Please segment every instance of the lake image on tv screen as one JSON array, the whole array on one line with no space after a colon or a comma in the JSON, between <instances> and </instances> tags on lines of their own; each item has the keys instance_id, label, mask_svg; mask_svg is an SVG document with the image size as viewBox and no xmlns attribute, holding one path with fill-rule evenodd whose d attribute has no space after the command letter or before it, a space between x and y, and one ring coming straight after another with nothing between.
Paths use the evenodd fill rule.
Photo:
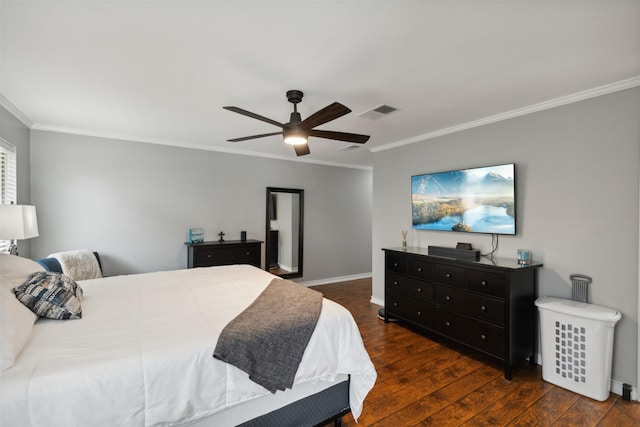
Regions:
<instances>
[{"instance_id":1,"label":"lake image on tv screen","mask_svg":"<svg viewBox=\"0 0 640 427\"><path fill-rule=\"evenodd\" d=\"M412 222L415 229L504 234L515 234L515 201L514 164L503 165L412 176Z\"/></svg>"}]
</instances>

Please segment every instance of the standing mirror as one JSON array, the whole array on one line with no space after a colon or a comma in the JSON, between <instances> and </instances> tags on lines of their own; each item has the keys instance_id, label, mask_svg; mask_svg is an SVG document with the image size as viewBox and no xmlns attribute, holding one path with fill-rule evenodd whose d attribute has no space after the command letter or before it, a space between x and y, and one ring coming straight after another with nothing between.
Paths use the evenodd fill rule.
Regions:
<instances>
[{"instance_id":1,"label":"standing mirror","mask_svg":"<svg viewBox=\"0 0 640 427\"><path fill-rule=\"evenodd\" d=\"M283 188L267 187L266 192L266 222L265 245L265 269L274 274L284 278L303 277L303 224L304 190Z\"/></svg>"}]
</instances>

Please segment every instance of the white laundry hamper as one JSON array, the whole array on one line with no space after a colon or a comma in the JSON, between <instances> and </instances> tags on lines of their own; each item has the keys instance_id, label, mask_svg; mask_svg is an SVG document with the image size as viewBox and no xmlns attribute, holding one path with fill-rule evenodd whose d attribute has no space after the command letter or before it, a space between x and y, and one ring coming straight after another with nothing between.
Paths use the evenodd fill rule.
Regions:
<instances>
[{"instance_id":1,"label":"white laundry hamper","mask_svg":"<svg viewBox=\"0 0 640 427\"><path fill-rule=\"evenodd\" d=\"M614 326L621 317L621 313L617 310L602 306L565 299L549 297L541 297L534 302L539 307L542 355L542 374L544 380L596 400L604 401L609 397L610 389Z\"/></svg>"}]
</instances>

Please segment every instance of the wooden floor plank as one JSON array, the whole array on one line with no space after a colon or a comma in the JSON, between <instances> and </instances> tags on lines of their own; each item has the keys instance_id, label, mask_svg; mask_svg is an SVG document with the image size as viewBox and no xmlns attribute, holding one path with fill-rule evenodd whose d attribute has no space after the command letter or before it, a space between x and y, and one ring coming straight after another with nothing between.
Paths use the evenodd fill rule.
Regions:
<instances>
[{"instance_id":1,"label":"wooden floor plank","mask_svg":"<svg viewBox=\"0 0 640 427\"><path fill-rule=\"evenodd\" d=\"M412 426L420 422L432 414L450 405L460 398L477 389L493 379L501 373L478 368L470 373L412 402L404 407L400 410L387 416L372 425L377 426L394 425L399 426Z\"/></svg>"},{"instance_id":2,"label":"wooden floor plank","mask_svg":"<svg viewBox=\"0 0 640 427\"><path fill-rule=\"evenodd\" d=\"M545 395L532 405L509 424L511 426L526 427L538 425L551 425L579 399L579 395L567 391L553 386Z\"/></svg>"},{"instance_id":3,"label":"wooden floor plank","mask_svg":"<svg viewBox=\"0 0 640 427\"><path fill-rule=\"evenodd\" d=\"M552 386L539 380L537 375L525 375L521 373L510 382L510 391L507 398L498 400L470 419L463 425L467 426L484 425L506 425L517 417L524 413L527 409L530 406L544 395Z\"/></svg>"},{"instance_id":4,"label":"wooden floor plank","mask_svg":"<svg viewBox=\"0 0 640 427\"><path fill-rule=\"evenodd\" d=\"M363 413L362 422L366 425L372 425L384 418L401 410L418 399L436 391L480 368L479 362L460 359L461 363L450 365L443 369L428 375L414 375L397 380L395 376L383 377L380 387L372 394L367 413ZM386 385L397 381L398 386L394 387ZM396 425L392 421L389 425Z\"/></svg>"},{"instance_id":5,"label":"wooden floor plank","mask_svg":"<svg viewBox=\"0 0 640 427\"><path fill-rule=\"evenodd\" d=\"M572 406L560 416L553 425L556 426L595 426L599 424L614 405L619 396L612 394L606 401L602 402L598 401L582 396L578 398Z\"/></svg>"},{"instance_id":6,"label":"wooden floor plank","mask_svg":"<svg viewBox=\"0 0 640 427\"><path fill-rule=\"evenodd\" d=\"M611 394L607 402L599 402L543 381L540 366L531 366L525 361L514 367L512 382L504 380L502 365L496 360L431 336L426 336L397 323L385 323L376 317L380 307L371 303L371 278L313 287L329 298L346 307L352 314L359 327L363 340L378 373L377 381L364 403L364 408L357 424L350 413L341 422L344 427L381 426L395 427L407 425L432 426L538 426L623 427L640 426L640 403L623 401L619 395Z\"/></svg>"},{"instance_id":7,"label":"wooden floor plank","mask_svg":"<svg viewBox=\"0 0 640 427\"><path fill-rule=\"evenodd\" d=\"M632 426L636 426L640 425L640 405L636 402L630 402L617 398L615 403L610 410L609 410L600 423L598 423L598 427L609 427Z\"/></svg>"},{"instance_id":8,"label":"wooden floor plank","mask_svg":"<svg viewBox=\"0 0 640 427\"><path fill-rule=\"evenodd\" d=\"M423 420L423 424L432 426L443 425L460 425L481 412L490 405L509 394L511 390L511 384L502 377L502 371L496 370L500 374L490 382L468 394L439 411Z\"/></svg>"}]
</instances>

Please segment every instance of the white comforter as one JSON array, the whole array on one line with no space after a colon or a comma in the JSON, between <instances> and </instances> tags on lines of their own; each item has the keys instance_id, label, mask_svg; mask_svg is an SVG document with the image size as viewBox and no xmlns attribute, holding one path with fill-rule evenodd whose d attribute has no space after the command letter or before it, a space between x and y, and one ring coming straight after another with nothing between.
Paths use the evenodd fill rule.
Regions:
<instances>
[{"instance_id":1,"label":"white comforter","mask_svg":"<svg viewBox=\"0 0 640 427\"><path fill-rule=\"evenodd\" d=\"M0 378L0 425L5 426L145 426L168 425L197 419L270 393L250 380L245 373L212 357L218 335L226 324L249 305L269 283L274 276L257 268L237 265L112 277L79 282L84 290L83 319L63 321L38 320L26 346L11 369L2 372ZM332 380L339 374L350 374L350 405L355 418L361 413L363 401L376 380L376 372L365 350L356 324L348 311L341 306L325 299L321 315L296 376L295 384L321 379Z\"/></svg>"}]
</instances>

